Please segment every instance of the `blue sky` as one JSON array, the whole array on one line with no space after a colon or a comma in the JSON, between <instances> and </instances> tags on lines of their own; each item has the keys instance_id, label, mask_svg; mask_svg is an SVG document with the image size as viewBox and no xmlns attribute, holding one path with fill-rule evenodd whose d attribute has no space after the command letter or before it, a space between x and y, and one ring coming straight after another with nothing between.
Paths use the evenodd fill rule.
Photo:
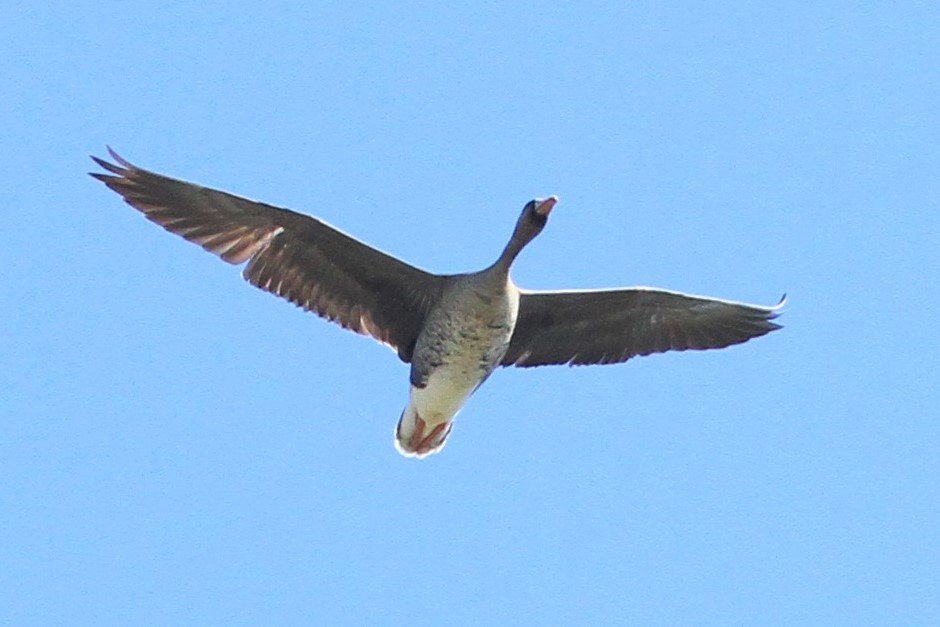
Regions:
<instances>
[{"instance_id":1,"label":"blue sky","mask_svg":"<svg viewBox=\"0 0 940 627\"><path fill-rule=\"evenodd\" d=\"M3 226L0 293L0 622L19 625L252 624L304 625L765 624L937 624L940 620L940 342L933 328L938 307L940 212L940 10L932 3L537 3L172 3L20 3L6 8L0 29ZM86 174L107 143L143 167L316 215L421 267L445 273L480 268L497 255L525 201L555 193L561 199L545 232L518 260L513 277L523 287L547 289L649 285L767 305L789 293L783 332L723 351L652 356L617 366L499 371L467 404L443 453L420 462L397 455L391 432L407 397L407 368L388 350L244 284L237 270L147 222Z\"/></svg>"}]
</instances>

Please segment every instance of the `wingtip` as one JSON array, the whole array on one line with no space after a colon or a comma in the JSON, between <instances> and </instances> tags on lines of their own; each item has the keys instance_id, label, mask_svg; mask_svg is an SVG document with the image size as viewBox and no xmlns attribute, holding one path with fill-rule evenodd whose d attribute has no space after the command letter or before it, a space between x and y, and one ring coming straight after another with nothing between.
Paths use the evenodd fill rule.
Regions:
<instances>
[{"instance_id":1,"label":"wingtip","mask_svg":"<svg viewBox=\"0 0 940 627\"><path fill-rule=\"evenodd\" d=\"M110 145L106 144L105 147L110 157L119 163L126 166L130 166L131 164L118 154ZM93 159L97 161L100 159L94 155L88 155Z\"/></svg>"},{"instance_id":2,"label":"wingtip","mask_svg":"<svg viewBox=\"0 0 940 627\"><path fill-rule=\"evenodd\" d=\"M111 173L120 176L124 176L127 171L135 168L132 164L123 158L107 144L106 148L110 156L116 163L112 163L94 155L88 155L97 165ZM95 178L104 181L112 177L98 173L92 173L88 173Z\"/></svg>"},{"instance_id":3,"label":"wingtip","mask_svg":"<svg viewBox=\"0 0 940 627\"><path fill-rule=\"evenodd\" d=\"M130 164L117 153L110 145L106 145L106 148L111 158L116 162L121 165L125 167L130 167Z\"/></svg>"},{"instance_id":4,"label":"wingtip","mask_svg":"<svg viewBox=\"0 0 940 627\"><path fill-rule=\"evenodd\" d=\"M768 308L767 324L769 328L768 332L772 332L784 328L784 325L774 322L783 312L783 308L787 303L787 295L785 292L775 306Z\"/></svg>"}]
</instances>

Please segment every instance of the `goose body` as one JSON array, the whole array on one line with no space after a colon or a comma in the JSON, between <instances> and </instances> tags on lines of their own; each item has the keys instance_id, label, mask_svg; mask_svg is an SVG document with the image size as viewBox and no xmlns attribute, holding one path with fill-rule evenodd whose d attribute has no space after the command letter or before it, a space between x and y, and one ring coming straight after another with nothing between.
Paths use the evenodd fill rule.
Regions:
<instances>
[{"instance_id":1,"label":"goose body","mask_svg":"<svg viewBox=\"0 0 940 627\"><path fill-rule=\"evenodd\" d=\"M519 292L506 273L495 267L480 274L464 275L451 284L438 305L430 313L426 324L418 337L411 368L409 404L403 412L395 433L396 448L404 455L422 456L441 447L450 431L451 422L468 398L499 365L508 349L517 318L519 306Z\"/></svg>"},{"instance_id":2,"label":"goose body","mask_svg":"<svg viewBox=\"0 0 940 627\"><path fill-rule=\"evenodd\" d=\"M316 218L171 178L136 167L108 149L115 163L92 157L107 173L91 173L152 221L234 264L247 263L243 273L248 282L355 332L368 335L396 350L401 360L411 364L409 400L395 429L395 446L403 455L422 457L441 449L452 429L453 419L469 397L500 366L578 365L620 363L634 356L669 351L715 349L741 343L780 328L774 321L782 305L764 307L644 287L598 290L539 292L518 289L509 278L510 266L520 251L542 231L557 198L537 199L526 203L506 247L492 265L479 272L443 276L426 272L362 243Z\"/></svg>"}]
</instances>

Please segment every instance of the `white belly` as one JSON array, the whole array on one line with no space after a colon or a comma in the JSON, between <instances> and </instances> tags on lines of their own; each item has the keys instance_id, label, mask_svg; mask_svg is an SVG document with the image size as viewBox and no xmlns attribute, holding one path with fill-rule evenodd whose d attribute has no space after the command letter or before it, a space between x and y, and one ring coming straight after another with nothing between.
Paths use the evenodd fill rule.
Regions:
<instances>
[{"instance_id":1,"label":"white belly","mask_svg":"<svg viewBox=\"0 0 940 627\"><path fill-rule=\"evenodd\" d=\"M479 385L484 377L477 368L471 368L469 364L457 364L442 365L430 375L424 388L411 387L411 404L430 427L450 420L457 414L467 399Z\"/></svg>"},{"instance_id":2,"label":"white belly","mask_svg":"<svg viewBox=\"0 0 940 627\"><path fill-rule=\"evenodd\" d=\"M435 369L422 389L411 385L409 403L403 412L395 431L395 446L403 455L423 457L442 448L451 428L449 424L484 378L484 374L478 368L470 370L463 364L450 364ZM427 447L417 443L423 441L421 436L433 433L440 425L444 425L438 437Z\"/></svg>"}]
</instances>

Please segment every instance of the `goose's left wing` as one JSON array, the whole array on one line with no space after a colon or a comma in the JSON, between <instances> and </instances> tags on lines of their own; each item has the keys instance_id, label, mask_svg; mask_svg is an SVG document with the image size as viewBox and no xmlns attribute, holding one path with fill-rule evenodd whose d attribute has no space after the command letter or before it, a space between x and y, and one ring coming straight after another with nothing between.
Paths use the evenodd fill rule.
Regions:
<instances>
[{"instance_id":1,"label":"goose's left wing","mask_svg":"<svg viewBox=\"0 0 940 627\"><path fill-rule=\"evenodd\" d=\"M772 320L777 317L785 299L774 307L764 307L649 288L545 292L522 291L517 323L510 345L501 365L526 367L560 364L579 365L620 363L635 356L670 351L717 349L740 343L782 328Z\"/></svg>"}]
</instances>

